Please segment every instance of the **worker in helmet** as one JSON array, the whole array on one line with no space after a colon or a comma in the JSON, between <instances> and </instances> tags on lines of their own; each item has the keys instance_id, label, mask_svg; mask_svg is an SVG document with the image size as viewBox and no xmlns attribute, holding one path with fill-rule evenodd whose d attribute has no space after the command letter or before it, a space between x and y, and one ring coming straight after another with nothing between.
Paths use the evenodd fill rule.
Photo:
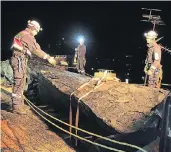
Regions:
<instances>
[{"instance_id":1,"label":"worker in helmet","mask_svg":"<svg viewBox=\"0 0 171 152\"><path fill-rule=\"evenodd\" d=\"M162 77L162 73L161 56L161 47L157 44L156 39L158 35L155 31L150 31L147 33L145 33L145 35L147 43L148 50L147 55L146 62L145 60L146 65L144 69L144 71L148 76L148 86L154 88L160 88L161 84Z\"/></svg>"},{"instance_id":2,"label":"worker in helmet","mask_svg":"<svg viewBox=\"0 0 171 152\"><path fill-rule=\"evenodd\" d=\"M24 107L24 101L23 94L25 85L26 77L26 70L27 62L28 58L32 56L32 54L33 54L47 61L54 66L56 65L56 63L55 59L43 51L41 49L39 45L36 41L35 37L42 29L37 21L32 20L31 22L29 19L28 23L27 28L24 30L18 33L14 38L13 43L11 48L13 52L12 55L11 59L11 63L14 73L14 84L12 92L12 104L13 112L19 114L26 114Z\"/></svg>"},{"instance_id":3,"label":"worker in helmet","mask_svg":"<svg viewBox=\"0 0 171 152\"><path fill-rule=\"evenodd\" d=\"M86 61L85 57L86 53L86 47L84 43L84 38L80 38L79 40L80 46L79 44L77 48L75 48L77 59L77 63L76 67L78 72L82 74L86 73L85 72L85 67Z\"/></svg>"}]
</instances>

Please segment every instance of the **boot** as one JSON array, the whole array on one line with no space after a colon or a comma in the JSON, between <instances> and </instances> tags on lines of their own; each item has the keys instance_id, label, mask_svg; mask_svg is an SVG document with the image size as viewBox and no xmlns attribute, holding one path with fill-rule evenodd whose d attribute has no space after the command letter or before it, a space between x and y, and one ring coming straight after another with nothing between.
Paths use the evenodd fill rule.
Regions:
<instances>
[{"instance_id":1,"label":"boot","mask_svg":"<svg viewBox=\"0 0 171 152\"><path fill-rule=\"evenodd\" d=\"M79 72L83 75L85 75L85 71L83 71Z\"/></svg>"}]
</instances>

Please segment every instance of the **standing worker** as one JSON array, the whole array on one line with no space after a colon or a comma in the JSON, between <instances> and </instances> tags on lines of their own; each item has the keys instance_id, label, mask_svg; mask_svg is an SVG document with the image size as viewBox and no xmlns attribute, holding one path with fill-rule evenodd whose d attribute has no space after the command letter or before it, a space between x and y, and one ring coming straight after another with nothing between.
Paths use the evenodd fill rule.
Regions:
<instances>
[{"instance_id":1,"label":"standing worker","mask_svg":"<svg viewBox=\"0 0 171 152\"><path fill-rule=\"evenodd\" d=\"M148 49L146 61L145 63L146 65L144 69L144 71L148 77L148 86L154 88L159 88L161 87L162 73L161 56L161 49L160 45L157 44L156 39L158 35L155 31L150 31L147 33L145 33L145 35L147 43Z\"/></svg>"},{"instance_id":2,"label":"standing worker","mask_svg":"<svg viewBox=\"0 0 171 152\"><path fill-rule=\"evenodd\" d=\"M14 37L13 44L11 48L13 52L12 54L11 63L13 69L14 75L14 84L12 92L12 105L13 113L22 114L26 114L24 103L24 98L23 94L25 85L26 77L26 73L27 61L29 57L33 54L41 58L46 60L55 67L56 63L55 59L43 51L41 49L39 45L36 41L35 37L42 29L37 21L31 20L33 21L28 21L28 24L26 29L20 32Z\"/></svg>"},{"instance_id":3,"label":"standing worker","mask_svg":"<svg viewBox=\"0 0 171 152\"><path fill-rule=\"evenodd\" d=\"M76 48L75 48L77 59L77 63L76 67L78 72L84 74L85 72L85 68L84 70L86 62L85 56L86 54L86 47L84 43L84 39L82 38L80 38L79 41L80 45Z\"/></svg>"}]
</instances>

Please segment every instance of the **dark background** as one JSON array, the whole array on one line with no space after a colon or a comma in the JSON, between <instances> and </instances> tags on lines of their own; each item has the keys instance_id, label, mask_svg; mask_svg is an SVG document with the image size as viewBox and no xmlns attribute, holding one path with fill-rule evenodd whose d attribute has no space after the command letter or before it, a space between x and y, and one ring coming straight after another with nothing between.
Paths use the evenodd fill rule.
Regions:
<instances>
[{"instance_id":1,"label":"dark background","mask_svg":"<svg viewBox=\"0 0 171 152\"><path fill-rule=\"evenodd\" d=\"M29 2L2 2L2 27L1 50L2 60L10 59L11 53L10 49L13 38L17 33L25 28L29 19L34 19L40 22L44 30L36 36L36 38L42 49L52 55L59 54L74 54L74 48L78 45L76 39L78 35L84 35L87 48L87 60L86 69L88 73L92 74L94 71L90 70L93 68L95 69L102 68L114 70L119 78L123 80L128 77L132 83L143 83L142 76L144 76L143 67L144 69L144 62L146 55L146 42L143 33L152 29L152 24L144 22L139 22L142 18L142 14L149 14L149 12L145 10L141 10L142 7L151 8L162 9L162 12L151 12L156 14L160 14L162 19L166 24L166 26L157 26L156 29L160 37L165 36L160 42L165 46L171 47L171 2L103 2L59 2L55 1L47 2ZM171 54L163 52L162 56L163 74L163 83L171 83Z\"/></svg>"}]
</instances>

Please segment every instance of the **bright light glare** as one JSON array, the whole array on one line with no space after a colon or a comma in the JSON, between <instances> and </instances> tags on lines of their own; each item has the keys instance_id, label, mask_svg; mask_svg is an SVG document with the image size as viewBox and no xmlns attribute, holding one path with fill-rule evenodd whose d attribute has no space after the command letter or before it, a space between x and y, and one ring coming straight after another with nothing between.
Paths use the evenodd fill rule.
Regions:
<instances>
[{"instance_id":1,"label":"bright light glare","mask_svg":"<svg viewBox=\"0 0 171 152\"><path fill-rule=\"evenodd\" d=\"M144 33L145 38L147 35L147 33Z\"/></svg>"},{"instance_id":2,"label":"bright light glare","mask_svg":"<svg viewBox=\"0 0 171 152\"><path fill-rule=\"evenodd\" d=\"M84 40L85 40L83 36L79 36L77 40L79 41L77 42L84 42Z\"/></svg>"}]
</instances>

